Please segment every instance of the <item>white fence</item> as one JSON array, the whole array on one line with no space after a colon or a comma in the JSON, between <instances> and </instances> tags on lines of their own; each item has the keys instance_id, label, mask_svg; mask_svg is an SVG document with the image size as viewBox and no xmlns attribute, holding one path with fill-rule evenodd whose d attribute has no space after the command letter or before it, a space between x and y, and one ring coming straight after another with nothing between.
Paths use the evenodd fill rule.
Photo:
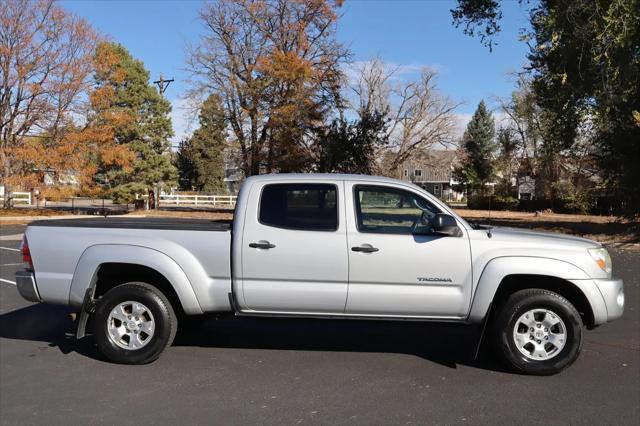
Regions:
<instances>
[{"instance_id":1,"label":"white fence","mask_svg":"<svg viewBox=\"0 0 640 426\"><path fill-rule=\"evenodd\" d=\"M12 192L11 195L13 205L18 204L22 204L31 205L32 200L31 197L31 193L29 192ZM4 194L4 198L8 194Z\"/></svg>"},{"instance_id":2,"label":"white fence","mask_svg":"<svg viewBox=\"0 0 640 426\"><path fill-rule=\"evenodd\" d=\"M201 205L203 206L207 205L214 206L218 205L234 207L238 196L222 195L183 195L175 194L177 195L161 194L159 201L159 205L172 205L177 206L184 205L197 206Z\"/></svg>"}]
</instances>

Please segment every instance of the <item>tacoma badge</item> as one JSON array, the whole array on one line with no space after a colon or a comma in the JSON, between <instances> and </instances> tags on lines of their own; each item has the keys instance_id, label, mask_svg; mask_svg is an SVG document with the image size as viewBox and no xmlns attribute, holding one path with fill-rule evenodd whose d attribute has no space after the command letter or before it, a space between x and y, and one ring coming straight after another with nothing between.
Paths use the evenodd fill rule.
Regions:
<instances>
[{"instance_id":1,"label":"tacoma badge","mask_svg":"<svg viewBox=\"0 0 640 426\"><path fill-rule=\"evenodd\" d=\"M419 282L435 282L450 283L453 281L449 278L431 277L419 277L417 278Z\"/></svg>"}]
</instances>

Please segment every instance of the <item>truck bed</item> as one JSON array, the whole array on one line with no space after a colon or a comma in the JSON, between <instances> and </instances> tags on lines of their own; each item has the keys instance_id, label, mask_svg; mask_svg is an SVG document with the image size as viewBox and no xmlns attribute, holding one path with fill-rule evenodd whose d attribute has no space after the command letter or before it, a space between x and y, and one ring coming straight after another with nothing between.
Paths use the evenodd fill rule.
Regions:
<instances>
[{"instance_id":1,"label":"truck bed","mask_svg":"<svg viewBox=\"0 0 640 426\"><path fill-rule=\"evenodd\" d=\"M116 216L76 219L42 220L30 223L25 233L34 262L34 273L41 301L81 306L87 286L94 278L95 271L100 271L103 265L126 263L134 265L149 265L166 279L175 284L177 294L183 298L183 308L189 314L213 311L230 311L228 294L231 290L231 261L230 257L231 235L230 221L153 217L139 217Z\"/></svg>"},{"instance_id":2,"label":"truck bed","mask_svg":"<svg viewBox=\"0 0 640 426\"><path fill-rule=\"evenodd\" d=\"M198 219L159 217L123 217L114 216L112 217L106 217L79 219L42 220L31 222L29 226L56 227L97 228L126 229L145 229L168 230L209 231L225 232L231 230L232 220L224 220Z\"/></svg>"}]
</instances>

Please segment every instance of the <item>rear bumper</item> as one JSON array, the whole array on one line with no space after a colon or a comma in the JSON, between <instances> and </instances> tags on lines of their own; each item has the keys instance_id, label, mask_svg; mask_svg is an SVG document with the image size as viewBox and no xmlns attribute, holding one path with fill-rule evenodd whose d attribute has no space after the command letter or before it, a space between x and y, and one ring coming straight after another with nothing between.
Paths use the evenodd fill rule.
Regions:
<instances>
[{"instance_id":1,"label":"rear bumper","mask_svg":"<svg viewBox=\"0 0 640 426\"><path fill-rule=\"evenodd\" d=\"M593 280L601 293L605 303L607 314L606 322L609 322L619 318L623 315L625 302L623 281L619 279L595 279Z\"/></svg>"},{"instance_id":2,"label":"rear bumper","mask_svg":"<svg viewBox=\"0 0 640 426\"><path fill-rule=\"evenodd\" d=\"M19 293L22 297L28 301L33 302L41 302L40 296L38 292L34 274L33 272L24 270L25 271L18 271L16 274L16 285Z\"/></svg>"}]
</instances>

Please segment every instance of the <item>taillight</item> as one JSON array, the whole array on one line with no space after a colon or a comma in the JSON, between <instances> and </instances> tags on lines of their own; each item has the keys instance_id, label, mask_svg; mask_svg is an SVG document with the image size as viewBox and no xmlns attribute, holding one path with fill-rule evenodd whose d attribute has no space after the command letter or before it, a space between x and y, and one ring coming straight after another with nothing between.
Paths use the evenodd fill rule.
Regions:
<instances>
[{"instance_id":1,"label":"taillight","mask_svg":"<svg viewBox=\"0 0 640 426\"><path fill-rule=\"evenodd\" d=\"M23 238L21 245L21 250L24 264L27 269L32 270L34 269L30 251L28 244L28 241L25 234Z\"/></svg>"}]
</instances>

